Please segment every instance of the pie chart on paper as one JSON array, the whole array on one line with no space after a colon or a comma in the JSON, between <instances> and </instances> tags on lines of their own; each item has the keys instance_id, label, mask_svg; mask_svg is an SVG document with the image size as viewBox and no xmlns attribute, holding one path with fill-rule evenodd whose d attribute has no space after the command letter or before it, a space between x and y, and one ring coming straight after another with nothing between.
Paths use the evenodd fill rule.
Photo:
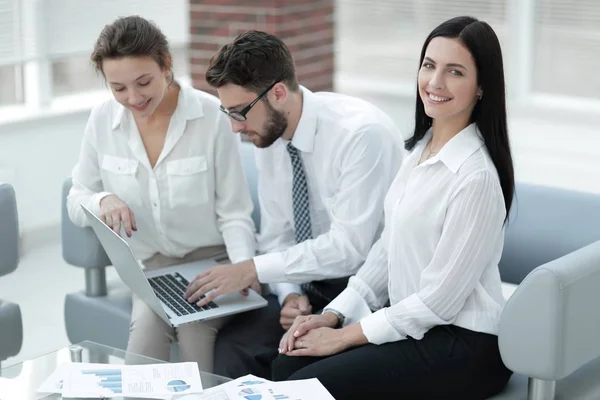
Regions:
<instances>
[{"instance_id":1,"label":"pie chart on paper","mask_svg":"<svg viewBox=\"0 0 600 400\"><path fill-rule=\"evenodd\" d=\"M192 387L184 381L182 380L172 380L167 383L167 389L172 392L175 392L180 393L188 390Z\"/></svg>"}]
</instances>

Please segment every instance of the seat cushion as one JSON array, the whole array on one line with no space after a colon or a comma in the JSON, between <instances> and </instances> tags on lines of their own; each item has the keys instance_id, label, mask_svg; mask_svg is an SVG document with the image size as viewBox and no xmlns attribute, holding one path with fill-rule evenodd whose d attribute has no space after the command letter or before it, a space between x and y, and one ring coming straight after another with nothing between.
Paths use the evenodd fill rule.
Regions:
<instances>
[{"instance_id":1,"label":"seat cushion","mask_svg":"<svg viewBox=\"0 0 600 400\"><path fill-rule=\"evenodd\" d=\"M132 307L131 292L121 281L108 283L107 296L89 297L82 291L68 294L65 298L64 312L67 335L71 343L76 343L85 340L89 340L120 349L126 349L128 338Z\"/></svg>"},{"instance_id":2,"label":"seat cushion","mask_svg":"<svg viewBox=\"0 0 600 400\"><path fill-rule=\"evenodd\" d=\"M597 378L600 376L600 359L596 359L578 370L569 376L557 382L556 387L556 400L591 399L600 399L600 379ZM489 400L527 400L528 381L527 377L518 374L514 374L503 392L490 398Z\"/></svg>"},{"instance_id":3,"label":"seat cushion","mask_svg":"<svg viewBox=\"0 0 600 400\"><path fill-rule=\"evenodd\" d=\"M20 351L23 339L23 332L22 317L20 307L16 304L11 302L0 300L0 360L3 360L9 357L16 356Z\"/></svg>"}]
</instances>

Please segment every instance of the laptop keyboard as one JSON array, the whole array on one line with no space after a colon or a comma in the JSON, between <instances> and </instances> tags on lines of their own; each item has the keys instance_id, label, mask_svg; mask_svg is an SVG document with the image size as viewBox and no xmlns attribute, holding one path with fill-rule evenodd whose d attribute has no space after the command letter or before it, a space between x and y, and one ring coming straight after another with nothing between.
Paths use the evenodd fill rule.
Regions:
<instances>
[{"instance_id":1,"label":"laptop keyboard","mask_svg":"<svg viewBox=\"0 0 600 400\"><path fill-rule=\"evenodd\" d=\"M149 278L148 280L155 293L163 303L167 305L177 316L183 316L217 308L219 306L212 301L203 307L199 307L194 303L192 304L185 300L183 296L189 283L185 278L178 273L173 273ZM201 296L199 300L206 296Z\"/></svg>"}]
</instances>

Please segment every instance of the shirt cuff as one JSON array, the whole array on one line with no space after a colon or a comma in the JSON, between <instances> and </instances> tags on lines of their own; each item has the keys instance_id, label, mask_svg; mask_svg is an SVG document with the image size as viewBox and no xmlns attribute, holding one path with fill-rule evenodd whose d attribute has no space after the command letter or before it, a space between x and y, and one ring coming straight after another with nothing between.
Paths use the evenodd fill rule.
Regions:
<instances>
[{"instance_id":1,"label":"shirt cuff","mask_svg":"<svg viewBox=\"0 0 600 400\"><path fill-rule=\"evenodd\" d=\"M255 265L258 279L260 283L267 283L286 282L284 258L282 252L276 252L257 256L253 258Z\"/></svg>"},{"instance_id":2,"label":"shirt cuff","mask_svg":"<svg viewBox=\"0 0 600 400\"><path fill-rule=\"evenodd\" d=\"M304 295L304 294L300 286L295 284L289 283L274 283L269 285L271 294L277 295L279 303L282 307L284 301L289 294L295 293L300 295Z\"/></svg>"},{"instance_id":3,"label":"shirt cuff","mask_svg":"<svg viewBox=\"0 0 600 400\"><path fill-rule=\"evenodd\" d=\"M394 342L407 338L396 331L396 330L389 321L386 315L386 309L384 308L361 320L360 322L363 333L369 342L378 345L390 342Z\"/></svg>"},{"instance_id":4,"label":"shirt cuff","mask_svg":"<svg viewBox=\"0 0 600 400\"><path fill-rule=\"evenodd\" d=\"M345 317L344 326L353 324L370 315L373 315L368 305L362 296L353 288L348 287L328 305L324 308L323 313L325 313L328 309L332 309L342 314Z\"/></svg>"},{"instance_id":5,"label":"shirt cuff","mask_svg":"<svg viewBox=\"0 0 600 400\"><path fill-rule=\"evenodd\" d=\"M223 238L230 261L234 264L252 259L255 255L256 244L252 232L243 227L237 226L232 226L222 231Z\"/></svg>"}]
</instances>

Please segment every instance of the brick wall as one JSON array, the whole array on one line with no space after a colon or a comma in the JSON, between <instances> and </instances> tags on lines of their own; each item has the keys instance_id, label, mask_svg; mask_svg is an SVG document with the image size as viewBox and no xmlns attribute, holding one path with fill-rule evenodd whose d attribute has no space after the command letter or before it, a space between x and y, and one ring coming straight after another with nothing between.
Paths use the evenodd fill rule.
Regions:
<instances>
[{"instance_id":1,"label":"brick wall","mask_svg":"<svg viewBox=\"0 0 600 400\"><path fill-rule=\"evenodd\" d=\"M192 79L195 87L215 93L206 83L205 74L210 58L225 44L230 42L237 34L250 29L262 30L280 37L290 49L295 61L297 75L300 83L314 91L333 91L334 55L334 29L333 24L334 0L190 0L191 47L190 51Z\"/></svg>"}]
</instances>

